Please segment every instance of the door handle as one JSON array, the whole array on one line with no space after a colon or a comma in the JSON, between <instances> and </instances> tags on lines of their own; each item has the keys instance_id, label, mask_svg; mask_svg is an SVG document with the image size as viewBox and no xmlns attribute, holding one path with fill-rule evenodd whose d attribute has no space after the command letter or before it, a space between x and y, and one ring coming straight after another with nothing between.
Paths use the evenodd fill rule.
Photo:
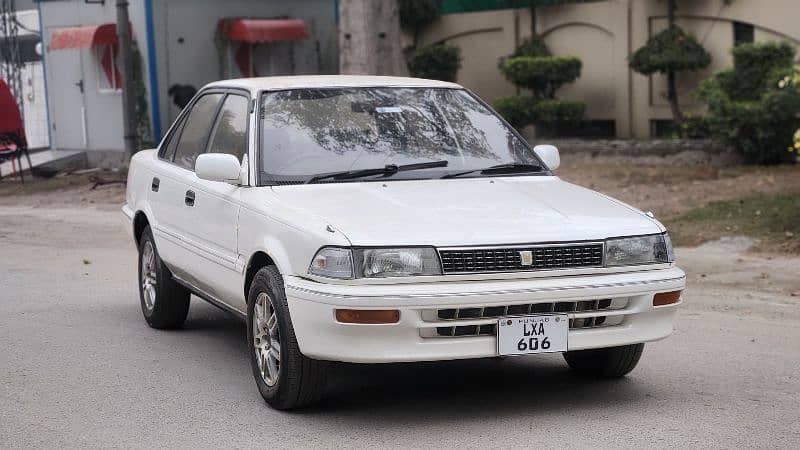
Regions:
<instances>
[{"instance_id":1,"label":"door handle","mask_svg":"<svg viewBox=\"0 0 800 450\"><path fill-rule=\"evenodd\" d=\"M151 190L154 192L158 192L159 190L160 183L160 179L156 177L154 177L151 184Z\"/></svg>"},{"instance_id":2,"label":"door handle","mask_svg":"<svg viewBox=\"0 0 800 450\"><path fill-rule=\"evenodd\" d=\"M188 206L194 206L195 200L195 194L192 190L187 190L185 196L185 205Z\"/></svg>"}]
</instances>

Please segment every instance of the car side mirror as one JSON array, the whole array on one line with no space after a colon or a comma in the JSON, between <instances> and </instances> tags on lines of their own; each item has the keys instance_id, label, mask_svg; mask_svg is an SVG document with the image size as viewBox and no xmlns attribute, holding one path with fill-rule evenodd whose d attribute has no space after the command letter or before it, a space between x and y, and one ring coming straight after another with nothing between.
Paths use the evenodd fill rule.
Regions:
<instances>
[{"instance_id":1,"label":"car side mirror","mask_svg":"<svg viewBox=\"0 0 800 450\"><path fill-rule=\"evenodd\" d=\"M195 172L198 178L210 181L226 182L234 184L240 184L241 163L234 155L222 153L206 153L198 156L195 163Z\"/></svg>"},{"instance_id":2,"label":"car side mirror","mask_svg":"<svg viewBox=\"0 0 800 450\"><path fill-rule=\"evenodd\" d=\"M552 145L538 145L533 148L535 154L539 157L550 170L556 170L560 165L560 157L558 149Z\"/></svg>"}]
</instances>

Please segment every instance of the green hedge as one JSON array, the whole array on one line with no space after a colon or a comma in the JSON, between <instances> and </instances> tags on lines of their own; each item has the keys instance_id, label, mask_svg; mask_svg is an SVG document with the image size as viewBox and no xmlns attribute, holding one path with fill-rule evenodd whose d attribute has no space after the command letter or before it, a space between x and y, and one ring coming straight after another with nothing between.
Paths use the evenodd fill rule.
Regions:
<instances>
[{"instance_id":1,"label":"green hedge","mask_svg":"<svg viewBox=\"0 0 800 450\"><path fill-rule=\"evenodd\" d=\"M517 97L500 97L495 99L494 107L514 128L520 128L526 125L533 124L541 125L547 127L576 125L584 118L586 106L584 102L549 99L541 99L531 96L519 96Z\"/></svg>"},{"instance_id":2,"label":"green hedge","mask_svg":"<svg viewBox=\"0 0 800 450\"><path fill-rule=\"evenodd\" d=\"M708 66L711 61L711 55L692 37L683 32L681 28L674 26L657 34L648 40L647 44L633 53L630 58L630 67L637 72L648 75L658 72L696 70Z\"/></svg>"},{"instance_id":3,"label":"green hedge","mask_svg":"<svg viewBox=\"0 0 800 450\"><path fill-rule=\"evenodd\" d=\"M791 73L794 49L786 43L744 44L734 49L734 68L721 72L702 82L697 96L709 106L709 125L714 137L726 143L741 153L747 162L758 164L775 164L795 161L794 154L786 150L792 146L792 134L800 125L800 94L796 89L779 88L779 81L786 75Z\"/></svg>"},{"instance_id":4,"label":"green hedge","mask_svg":"<svg viewBox=\"0 0 800 450\"><path fill-rule=\"evenodd\" d=\"M456 81L457 73L461 66L461 53L460 48L454 45L445 43L424 47L412 52L407 59L407 65L411 76L415 77L433 79L452 82Z\"/></svg>"},{"instance_id":5,"label":"green hedge","mask_svg":"<svg viewBox=\"0 0 800 450\"><path fill-rule=\"evenodd\" d=\"M579 58L572 56L554 56L540 57L520 56L506 59L501 66L501 70L507 79L514 84L531 90L544 97L552 97L556 89L564 84L575 81L581 75L582 63Z\"/></svg>"}]
</instances>

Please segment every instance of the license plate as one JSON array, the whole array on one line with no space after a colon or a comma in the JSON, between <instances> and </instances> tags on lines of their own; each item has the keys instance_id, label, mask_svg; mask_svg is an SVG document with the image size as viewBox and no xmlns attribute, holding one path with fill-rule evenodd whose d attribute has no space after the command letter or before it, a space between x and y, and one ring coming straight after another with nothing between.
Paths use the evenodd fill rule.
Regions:
<instances>
[{"instance_id":1,"label":"license plate","mask_svg":"<svg viewBox=\"0 0 800 450\"><path fill-rule=\"evenodd\" d=\"M498 355L520 355L559 352L567 352L567 346L569 330L569 320L566 314L553 314L549 315L537 315L502 318L498 320L497 334Z\"/></svg>"}]
</instances>

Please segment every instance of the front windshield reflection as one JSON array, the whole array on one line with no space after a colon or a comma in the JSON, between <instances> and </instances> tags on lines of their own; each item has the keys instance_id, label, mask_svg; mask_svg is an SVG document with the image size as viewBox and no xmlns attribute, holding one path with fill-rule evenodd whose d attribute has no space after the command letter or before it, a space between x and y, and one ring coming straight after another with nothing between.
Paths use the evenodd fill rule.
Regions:
<instances>
[{"instance_id":1,"label":"front windshield reflection","mask_svg":"<svg viewBox=\"0 0 800 450\"><path fill-rule=\"evenodd\" d=\"M444 160L449 161L446 168L427 169L412 173L415 178L433 177L452 172L478 169L505 163L540 164L527 145L491 111L465 91L456 89L410 88L381 88L295 89L264 94L261 113L261 181L267 183L302 182L315 175L332 172L376 168L391 164L399 165Z\"/></svg>"}]
</instances>

